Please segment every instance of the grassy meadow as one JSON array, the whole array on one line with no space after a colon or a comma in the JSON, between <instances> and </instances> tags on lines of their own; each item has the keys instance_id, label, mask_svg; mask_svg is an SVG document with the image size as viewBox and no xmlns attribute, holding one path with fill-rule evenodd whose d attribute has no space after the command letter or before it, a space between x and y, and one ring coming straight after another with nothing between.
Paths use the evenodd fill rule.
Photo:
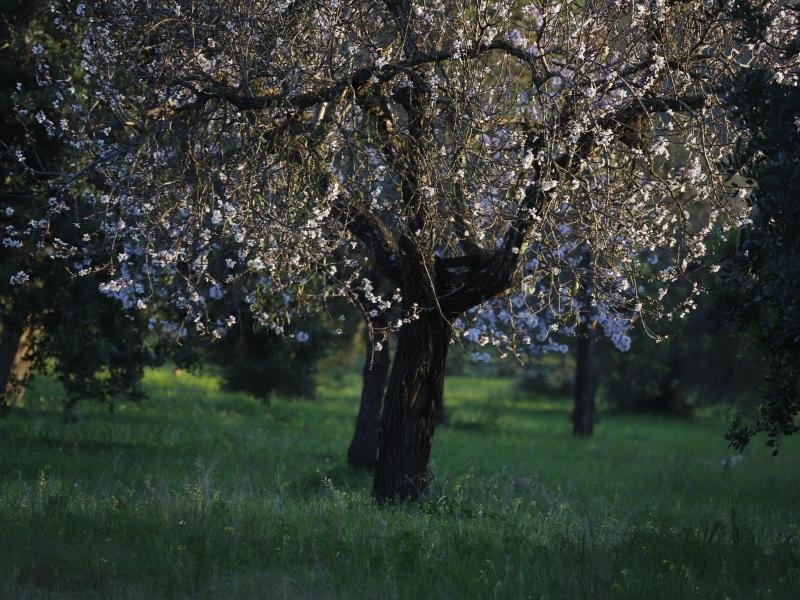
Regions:
<instances>
[{"instance_id":1,"label":"grassy meadow","mask_svg":"<svg viewBox=\"0 0 800 600\"><path fill-rule=\"evenodd\" d=\"M713 410L692 420L662 417L602 415L592 440L572 439L568 404L521 394L512 380L452 376L446 386L452 425L436 432L431 467L433 478L424 502L404 507L378 507L369 500L370 476L347 468L343 460L352 430L359 394L358 376L322 376L317 402L276 400L269 406L244 395L221 392L212 374L175 376L169 368L150 371L145 381L149 399L140 405L118 405L113 415L100 405L80 404L78 422L62 422L58 385L40 377L28 395L28 409L14 411L0 423L0 598L131 598L800 598L800 440L789 439L783 453L773 459L760 440L740 456L728 449L723 437L725 416Z\"/></svg>"}]
</instances>

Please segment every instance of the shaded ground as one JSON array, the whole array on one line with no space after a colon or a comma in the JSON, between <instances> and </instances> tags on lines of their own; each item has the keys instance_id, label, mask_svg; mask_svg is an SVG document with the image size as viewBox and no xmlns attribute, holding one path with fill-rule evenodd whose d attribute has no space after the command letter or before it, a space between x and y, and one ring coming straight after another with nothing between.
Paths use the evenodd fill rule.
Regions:
<instances>
[{"instance_id":1,"label":"shaded ground","mask_svg":"<svg viewBox=\"0 0 800 600\"><path fill-rule=\"evenodd\" d=\"M185 375L178 379L166 368L147 375L148 400L140 406L118 406L114 414L86 404L79 422L66 424L60 418L57 386L41 379L29 397L29 411L12 413L0 425L0 597L191 597L222 598L578 598L621 597L788 598L800 595L800 440L791 440L776 459L759 445L738 456L723 441L724 418L709 416L691 421L646 416L604 416L591 440L572 439L567 404L519 396L510 381L451 377L446 391L453 425L436 433L432 466L434 478L424 503L402 508L378 508L369 501L369 476L345 468L343 461L357 407L358 378L325 379L317 403L276 401L269 407L243 395L220 392L214 377Z\"/></svg>"}]
</instances>

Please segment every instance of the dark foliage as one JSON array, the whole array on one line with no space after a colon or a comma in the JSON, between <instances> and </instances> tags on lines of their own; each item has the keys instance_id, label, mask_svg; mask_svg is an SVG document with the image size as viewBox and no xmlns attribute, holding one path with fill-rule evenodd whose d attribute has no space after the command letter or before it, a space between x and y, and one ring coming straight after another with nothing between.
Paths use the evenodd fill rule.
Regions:
<instances>
[{"instance_id":1,"label":"dark foliage","mask_svg":"<svg viewBox=\"0 0 800 600\"><path fill-rule=\"evenodd\" d=\"M223 340L210 348L210 358L222 366L225 385L227 389L246 392L267 401L274 394L290 397L312 398L317 390L314 376L317 364L325 352L330 333L318 323L309 321L298 327L295 337L286 337L254 327L246 321L229 332Z\"/></svg>"},{"instance_id":2,"label":"dark foliage","mask_svg":"<svg viewBox=\"0 0 800 600\"><path fill-rule=\"evenodd\" d=\"M708 302L701 298L697 309L688 316L673 323L669 338L659 342L648 336L641 328L633 329L631 349L623 354L604 342L598 352L602 396L608 404L617 410L625 412L653 412L678 415L690 415L698 405L721 401L740 406L752 406L757 397L756 387L760 373L757 362L750 358L744 343L710 318Z\"/></svg>"},{"instance_id":3,"label":"dark foliage","mask_svg":"<svg viewBox=\"0 0 800 600\"><path fill-rule=\"evenodd\" d=\"M145 397L140 385L145 367L159 364L160 358L143 314L124 311L116 300L103 297L96 293L96 283L91 279L71 282L62 289L58 304L49 306L38 316L42 326L42 336L37 348L36 358L40 369L52 369L67 393L67 408L83 398L111 402L117 399L137 401Z\"/></svg>"},{"instance_id":4,"label":"dark foliage","mask_svg":"<svg viewBox=\"0 0 800 600\"><path fill-rule=\"evenodd\" d=\"M756 433L766 433L768 445L778 451L782 437L798 431L796 416L800 410L798 382L800 375L800 88L788 77L775 77L774 71L764 68L745 72L729 83L728 105L750 135L738 147L730 168L739 177L740 186L752 189L747 197L752 209L752 221L741 229L738 244L731 248L723 267L717 307L718 317L736 324L762 357L766 373L763 386L763 402L754 418L738 417L727 434L732 446L742 449ZM794 78L798 73L796 60L800 51L800 41L784 49L786 56L795 59ZM767 23L754 21L749 36L757 38L765 35ZM749 3L742 2L736 8L743 13L750 11Z\"/></svg>"},{"instance_id":5,"label":"dark foliage","mask_svg":"<svg viewBox=\"0 0 800 600\"><path fill-rule=\"evenodd\" d=\"M574 351L569 354L553 353L547 354L528 364L520 370L519 381L519 387L522 392L533 393L554 398L564 398L574 393L574 382L575 368Z\"/></svg>"},{"instance_id":6,"label":"dark foliage","mask_svg":"<svg viewBox=\"0 0 800 600\"><path fill-rule=\"evenodd\" d=\"M165 352L182 368L195 368L201 365L214 365L220 367L224 388L230 391L241 391L268 402L274 394L292 398L313 398L316 391L315 373L320 362L336 344L331 328L317 318L310 317L295 321L292 330L279 334L255 323L248 307L233 309L237 316L237 323L228 329L226 334L220 341L194 335L185 337L178 346L167 340Z\"/></svg>"}]
</instances>

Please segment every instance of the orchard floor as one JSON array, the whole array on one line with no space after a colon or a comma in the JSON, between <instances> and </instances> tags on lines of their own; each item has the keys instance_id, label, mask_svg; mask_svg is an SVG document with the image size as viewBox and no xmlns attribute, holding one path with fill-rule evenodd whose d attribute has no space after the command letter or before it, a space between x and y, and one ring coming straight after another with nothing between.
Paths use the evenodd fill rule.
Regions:
<instances>
[{"instance_id":1,"label":"orchard floor","mask_svg":"<svg viewBox=\"0 0 800 600\"><path fill-rule=\"evenodd\" d=\"M370 476L349 470L343 463L357 405L358 377L323 378L317 402L274 401L270 407L243 395L221 393L213 376L174 375L166 369L149 372L145 383L150 398L139 406L119 405L112 415L101 407L83 404L78 422L62 423L57 386L41 378L29 395L27 410L16 410L0 422L0 598L8 598L512 598L800 598L800 439L790 439L783 453L773 459L760 441L741 456L726 448L723 417L710 415L692 420L645 416L603 416L592 440L572 439L568 418L569 404L521 396L512 381L453 377L448 382L446 400L452 412L451 426L436 433L431 468L433 478L424 502L402 507L378 507L369 500Z\"/></svg>"}]
</instances>

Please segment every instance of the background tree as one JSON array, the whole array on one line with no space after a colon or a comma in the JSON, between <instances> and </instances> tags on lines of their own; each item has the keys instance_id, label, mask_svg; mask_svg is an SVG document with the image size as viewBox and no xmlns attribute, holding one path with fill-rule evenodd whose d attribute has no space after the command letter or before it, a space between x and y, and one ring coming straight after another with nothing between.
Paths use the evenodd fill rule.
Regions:
<instances>
[{"instance_id":1,"label":"background tree","mask_svg":"<svg viewBox=\"0 0 800 600\"><path fill-rule=\"evenodd\" d=\"M751 68L736 74L729 83L728 106L747 134L740 142L730 165L731 171L740 177L741 190L750 207L750 220L741 228L738 243L730 246L730 252L722 272L717 307L721 318L736 323L764 361L764 400L755 419L735 422L728 435L733 447L743 448L756 433L765 432L769 446L778 451L782 437L798 431L795 418L800 410L798 383L800 375L800 230L800 39L797 35L800 6L788 2L783 11L761 14L758 4L735 2L731 12L748 24L744 39L750 46L768 44L775 49L773 62L753 61ZM785 27L793 27L795 35L787 40L778 35Z\"/></svg>"},{"instance_id":2,"label":"background tree","mask_svg":"<svg viewBox=\"0 0 800 600\"><path fill-rule=\"evenodd\" d=\"M20 403L35 366L51 370L66 388L65 408L69 409L80 399L92 398L107 401L122 397L135 400L142 395L138 385L145 366L157 361L146 315L125 312L119 303L99 293L98 287L104 282L101 272L88 272L81 279L74 275L85 267L80 260L64 262L56 259L58 246L81 243L83 239L65 205L71 200L63 195L59 200L49 193L51 178L61 170L69 155L69 148L47 133L41 113L24 114L22 123L14 114L14 103L21 101L43 102L46 97L36 84L36 57L31 51L35 44L45 45L67 65L76 57L74 49L58 29L52 26L45 2L3 2L0 15L3 42L0 51L0 166L4 183L0 192L0 225L2 232L0 255L0 404ZM32 248L28 243L47 227L50 237L47 244ZM44 219L36 192L42 193L53 212ZM27 162L37 168L25 168Z\"/></svg>"},{"instance_id":3,"label":"background tree","mask_svg":"<svg viewBox=\"0 0 800 600\"><path fill-rule=\"evenodd\" d=\"M27 258L13 251L23 243L14 237L14 224L9 223L19 208L19 201L11 196L20 186L16 156L9 151L11 146L22 141L23 133L13 115L13 95L18 81L31 80L34 60L30 53L29 32L36 29L36 3L6 1L0 4L0 38L3 42L0 52L0 112L5 116L0 124L0 133L3 149L0 159L0 170L3 178L2 195L1 199L3 210L0 216L3 220L5 233L12 226L11 235L5 235L0 250L0 330L0 413L10 400L15 403L21 400L31 369L31 356L38 333L38 326L28 316L27 302L15 299L11 283L21 280L16 275ZM44 160L58 144L50 141L37 150ZM27 278L27 273L22 273L21 278Z\"/></svg>"},{"instance_id":4,"label":"background tree","mask_svg":"<svg viewBox=\"0 0 800 600\"><path fill-rule=\"evenodd\" d=\"M685 416L691 415L695 408L722 399L729 405L743 407L752 406L757 395L757 384L760 374L757 358L747 351L746 345L732 333L729 324L719 323L713 314L712 300L707 296L700 296L697 308L687 315L672 322L664 339L653 338L642 328L632 328L630 350L624 354L602 348L598 351L599 391L600 398L611 410L635 413L658 413ZM707 272L700 280L713 289L715 276Z\"/></svg>"},{"instance_id":5,"label":"background tree","mask_svg":"<svg viewBox=\"0 0 800 600\"><path fill-rule=\"evenodd\" d=\"M369 329L377 332L368 331L366 338L366 358L363 366L361 395L354 433L348 449L347 460L350 465L358 468L373 469L377 458L379 435L379 422L385 388L390 366L389 340L380 338L379 329L388 329L389 323L385 313L379 313L373 317L369 317Z\"/></svg>"},{"instance_id":6,"label":"background tree","mask_svg":"<svg viewBox=\"0 0 800 600\"><path fill-rule=\"evenodd\" d=\"M423 492L449 342L470 331L482 305L504 306L503 328L482 332L499 348L524 345L529 336L517 326L546 311L555 328L573 326L580 311L581 248L592 251L592 301L615 319L654 318L668 286L705 252L703 241L730 207L716 161L735 137L715 99L721 73L739 68L732 45L738 26L720 2L690 1L678 3L602 2L569 3L356 1L321 4L300 1L65 4L57 23L81 39L83 79L90 93L73 92L71 79L45 55L38 74L63 101L43 117L50 132L81 151L81 158L63 179L62 195L90 176L101 181L101 192L81 198L82 228L90 239L119 250L113 263L117 276L105 289L127 304L167 301L182 310L195 330L221 335L228 319L207 319L208 309L239 277L256 275L251 306L256 322L278 330L306 301L373 294L366 310L390 311L397 340L383 408L373 493L381 501L414 499ZM390 282L388 294L376 294L367 273L376 272ZM643 269L641 258L654 251L670 258L657 268ZM701 201L714 209L700 227L689 212ZM637 292L644 279L660 288L652 299ZM59 248L59 255L87 254L75 245ZM677 146L682 155L679 165L665 160ZM284 307L266 303L266 298L292 298Z\"/></svg>"},{"instance_id":7,"label":"background tree","mask_svg":"<svg viewBox=\"0 0 800 600\"><path fill-rule=\"evenodd\" d=\"M581 436L592 436L596 410L597 369L596 362L596 333L591 311L585 309L579 312L580 321L576 328L576 361L574 395L574 406L572 414L573 428L573 434ZM586 251L581 258L582 265L584 270L582 279L579 283L582 295L580 299L583 306L588 308L592 306L591 289L592 284L591 267L593 260L590 252Z\"/></svg>"},{"instance_id":8,"label":"background tree","mask_svg":"<svg viewBox=\"0 0 800 600\"><path fill-rule=\"evenodd\" d=\"M255 322L245 294L231 294L220 308L228 316L229 322L224 334L213 337L199 335L194 331L181 326L180 318L176 321L174 311L156 311L164 353L172 357L179 368L191 368L202 365L220 366L223 386L227 390L245 392L268 403L275 394L285 397L312 399L316 392L315 374L318 364L334 346L332 327L317 315L296 315L288 330L278 333Z\"/></svg>"},{"instance_id":9,"label":"background tree","mask_svg":"<svg viewBox=\"0 0 800 600\"><path fill-rule=\"evenodd\" d=\"M362 388L359 407L353 436L347 452L347 461L351 466L373 470L377 457L379 434L379 423L385 389L390 366L390 343L388 333L390 329L390 316L385 312L371 307L374 303L374 286L380 288L383 283L379 273L369 273L370 284L365 287L356 301L360 308L364 323L366 354L362 374Z\"/></svg>"}]
</instances>

